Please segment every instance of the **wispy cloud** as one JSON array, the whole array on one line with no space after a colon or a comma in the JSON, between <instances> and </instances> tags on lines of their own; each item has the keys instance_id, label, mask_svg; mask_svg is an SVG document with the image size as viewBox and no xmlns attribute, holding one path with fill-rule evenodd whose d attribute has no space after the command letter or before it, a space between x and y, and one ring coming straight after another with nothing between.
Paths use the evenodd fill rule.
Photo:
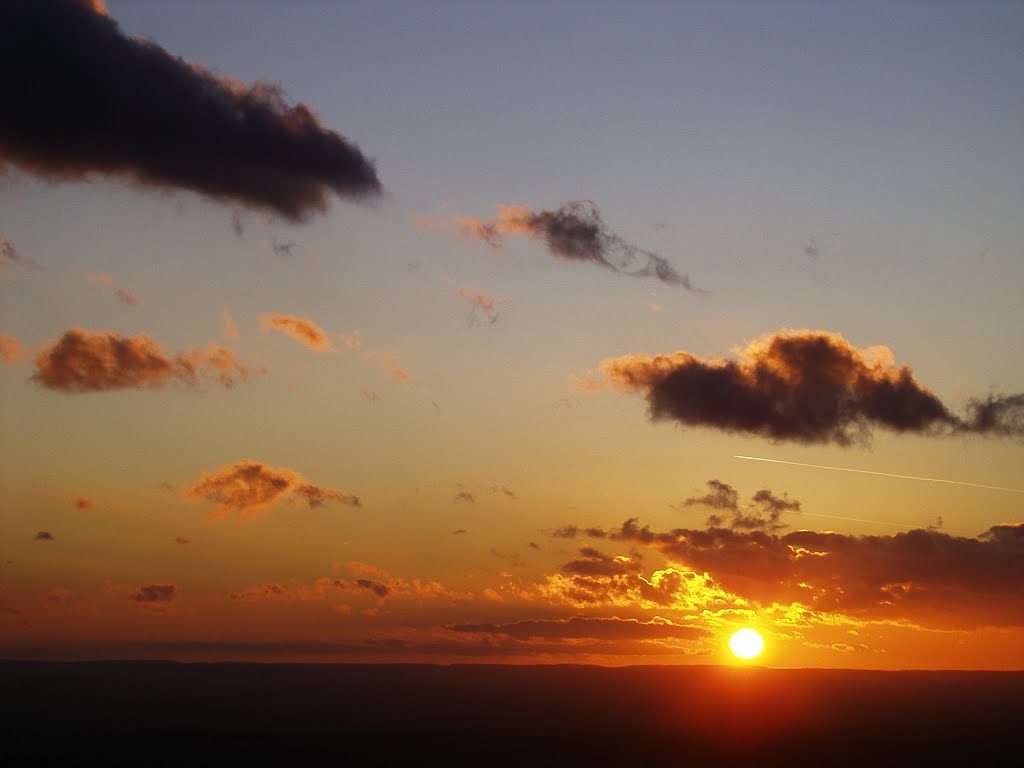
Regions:
<instances>
[{"instance_id":1,"label":"wispy cloud","mask_svg":"<svg viewBox=\"0 0 1024 768\"><path fill-rule=\"evenodd\" d=\"M33 541L52 541L56 538L51 532L47 531L38 531L33 537Z\"/></svg>"},{"instance_id":2,"label":"wispy cloud","mask_svg":"<svg viewBox=\"0 0 1024 768\"><path fill-rule=\"evenodd\" d=\"M289 106L278 86L263 82L250 86L213 74L201 65L188 63L148 40L124 35L114 20L76 0L34 0L0 5L0 26L7 34L0 51L0 75L5 106L0 126L0 158L47 179L82 180L101 173L160 188L181 187L220 201L273 211L290 220L300 220L327 208L330 192L345 198L363 199L377 195L382 189L373 164L351 141L323 127L311 109L303 104Z\"/></svg>"},{"instance_id":3,"label":"wispy cloud","mask_svg":"<svg viewBox=\"0 0 1024 768\"><path fill-rule=\"evenodd\" d=\"M696 290L687 275L681 274L662 256L633 245L611 231L605 223L596 204L588 199L566 202L556 209L536 211L525 205L498 205L498 215L487 220L470 217L456 217L455 224L462 235L482 241L495 248L500 248L506 235L523 234L543 241L548 250L554 257L570 261L593 263L621 275L636 277L654 277L668 284L677 285L690 290Z\"/></svg>"},{"instance_id":4,"label":"wispy cloud","mask_svg":"<svg viewBox=\"0 0 1024 768\"><path fill-rule=\"evenodd\" d=\"M238 513L242 519L247 519L256 512L267 508L281 498L289 497L295 501L303 501L312 509L334 501L349 506L360 506L361 502L357 496L326 486L318 486L308 481L301 473L289 468L275 468L258 461L244 459L234 464L222 467L210 473L204 473L194 485L185 491L186 498L213 502L218 505L217 510L209 515L209 519L221 518L233 513Z\"/></svg>"},{"instance_id":5,"label":"wispy cloud","mask_svg":"<svg viewBox=\"0 0 1024 768\"><path fill-rule=\"evenodd\" d=\"M462 286L455 295L461 300L466 302L470 307L468 319L471 325L493 325L499 318L497 307L503 304L511 304L511 298L497 298L484 294L478 290Z\"/></svg>"},{"instance_id":6,"label":"wispy cloud","mask_svg":"<svg viewBox=\"0 0 1024 768\"><path fill-rule=\"evenodd\" d=\"M261 328L265 330L270 329L278 330L314 351L322 352L331 350L332 346L328 334L314 322L310 319L287 314L271 313L261 315Z\"/></svg>"},{"instance_id":7,"label":"wispy cloud","mask_svg":"<svg viewBox=\"0 0 1024 768\"><path fill-rule=\"evenodd\" d=\"M171 355L165 353L157 342L144 333L129 338L113 332L94 332L72 327L60 339L48 343L35 358L35 372L31 379L45 388L66 392L84 392L126 389L149 389L162 387L174 381L192 387L202 380L217 381L228 390L249 376L249 369L228 349L211 343L204 349L192 349Z\"/></svg>"},{"instance_id":8,"label":"wispy cloud","mask_svg":"<svg viewBox=\"0 0 1024 768\"><path fill-rule=\"evenodd\" d=\"M602 366L607 382L615 389L642 392L647 398L652 418L789 441L846 445L869 442L872 426L902 433L933 434L970 433L1024 437L1024 393L969 401L965 416L956 416L929 390L918 382L908 366L896 366L887 347L855 348L840 335L824 331L779 331L750 343L735 360L705 360L685 351L659 355L631 355L605 360Z\"/></svg>"},{"instance_id":9,"label":"wispy cloud","mask_svg":"<svg viewBox=\"0 0 1024 768\"><path fill-rule=\"evenodd\" d=\"M140 304L139 297L130 293L122 287L113 282L112 278L107 275L99 274L85 273L84 277L87 281L100 284L106 287L114 296L119 301L130 306L136 306Z\"/></svg>"}]
</instances>

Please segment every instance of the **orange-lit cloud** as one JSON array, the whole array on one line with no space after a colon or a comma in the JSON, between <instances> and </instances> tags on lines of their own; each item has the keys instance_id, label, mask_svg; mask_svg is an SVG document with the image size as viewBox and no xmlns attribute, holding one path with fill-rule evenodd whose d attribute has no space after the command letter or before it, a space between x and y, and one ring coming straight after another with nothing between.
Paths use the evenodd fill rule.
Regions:
<instances>
[{"instance_id":1,"label":"orange-lit cloud","mask_svg":"<svg viewBox=\"0 0 1024 768\"><path fill-rule=\"evenodd\" d=\"M305 479L300 473L288 468L274 468L257 461L244 459L236 463L202 475L196 484L185 491L186 498L207 500L218 504L217 510L209 515L209 519L216 519L237 512L244 520L254 513L267 508L282 497L290 497L297 501L305 501L311 509L333 501L349 506L360 506L359 497L328 487L316 486Z\"/></svg>"},{"instance_id":2,"label":"orange-lit cloud","mask_svg":"<svg viewBox=\"0 0 1024 768\"><path fill-rule=\"evenodd\" d=\"M270 329L275 329L285 334L314 351L327 351L331 349L330 340L326 332L310 319L285 314L273 313L266 313L261 316L261 328L265 330Z\"/></svg>"},{"instance_id":3,"label":"orange-lit cloud","mask_svg":"<svg viewBox=\"0 0 1024 768\"><path fill-rule=\"evenodd\" d=\"M272 211L294 222L326 209L331 195L366 200L382 190L374 165L350 140L324 127L307 105L288 106L280 87L264 82L249 86L188 63L143 38L126 36L96 1L36 0L26 3L5 4L2 22L8 40L0 50L0 71L20 72L5 88L5 125L0 141L0 157L26 171L53 180L82 180L97 175L113 176L158 188L185 188L215 200ZM170 114L174 119L153 119Z\"/></svg>"},{"instance_id":4,"label":"orange-lit cloud","mask_svg":"<svg viewBox=\"0 0 1024 768\"><path fill-rule=\"evenodd\" d=\"M897 367L888 348L857 349L838 334L822 331L781 331L754 341L741 351L738 360L704 360L686 351L660 355L631 355L605 360L602 367L609 385L617 389L642 392L647 398L652 418L760 436L775 440L845 445L868 442L872 427L923 434L970 433L1024 436L1024 394L970 401L966 417L955 417L932 392L919 383L907 365Z\"/></svg>"},{"instance_id":5,"label":"orange-lit cloud","mask_svg":"<svg viewBox=\"0 0 1024 768\"><path fill-rule=\"evenodd\" d=\"M935 529L905 531L886 536L862 536L803 530L782 535L769 531L718 528L656 531L634 519L628 520L618 529L600 532L604 539L657 550L678 567L705 573L729 593L761 605L799 603L813 611L836 612L868 620L908 620L935 627L1024 626L1024 523L995 525L977 538L954 536ZM622 592L622 576L613 574L597 584L575 583L581 604L591 592L601 599Z\"/></svg>"},{"instance_id":6,"label":"orange-lit cloud","mask_svg":"<svg viewBox=\"0 0 1024 768\"><path fill-rule=\"evenodd\" d=\"M201 380L216 380L226 388L232 388L239 379L247 379L250 371L228 349L211 344L205 350L193 349L170 356L164 353L160 345L146 334L126 337L113 332L94 332L72 327L60 339L48 343L35 359L36 370L32 377L36 383L47 388L67 392L82 392L127 389L160 388L173 381L193 387Z\"/></svg>"},{"instance_id":7,"label":"orange-lit cloud","mask_svg":"<svg viewBox=\"0 0 1024 768\"><path fill-rule=\"evenodd\" d=\"M499 314L496 307L503 304L509 304L513 301L509 298L497 298L486 295L475 289L464 287L457 291L457 297L470 305L469 323L476 324L492 325L498 320Z\"/></svg>"},{"instance_id":8,"label":"orange-lit cloud","mask_svg":"<svg viewBox=\"0 0 1024 768\"><path fill-rule=\"evenodd\" d=\"M88 498L82 497L76 497L73 502L76 509L85 510L83 509L88 509L94 506L94 502Z\"/></svg>"},{"instance_id":9,"label":"orange-lit cloud","mask_svg":"<svg viewBox=\"0 0 1024 768\"><path fill-rule=\"evenodd\" d=\"M461 235L482 241L495 248L500 247L506 235L521 234L542 240L552 255L563 260L594 263L618 274L636 277L655 277L663 282L694 290L688 276L679 273L667 260L655 253L641 249L625 241L607 227L596 204L588 200L566 202L557 209L536 211L525 205L498 205L498 215L488 221L471 217L456 217L455 223Z\"/></svg>"},{"instance_id":10,"label":"orange-lit cloud","mask_svg":"<svg viewBox=\"0 0 1024 768\"><path fill-rule=\"evenodd\" d=\"M22 352L22 346L19 340L10 336L0 334L0 362L7 364L15 364L19 359Z\"/></svg>"},{"instance_id":11,"label":"orange-lit cloud","mask_svg":"<svg viewBox=\"0 0 1024 768\"><path fill-rule=\"evenodd\" d=\"M85 273L84 277L87 281L101 284L107 287L118 300L130 306L136 306L140 304L140 299L113 282L109 276L102 274Z\"/></svg>"}]
</instances>

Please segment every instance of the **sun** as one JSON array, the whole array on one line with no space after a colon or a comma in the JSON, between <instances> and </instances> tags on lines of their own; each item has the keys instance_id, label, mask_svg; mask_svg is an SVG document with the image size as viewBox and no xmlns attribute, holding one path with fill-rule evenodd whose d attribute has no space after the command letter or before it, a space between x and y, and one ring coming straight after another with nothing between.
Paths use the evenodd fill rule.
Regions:
<instances>
[{"instance_id":1,"label":"sun","mask_svg":"<svg viewBox=\"0 0 1024 768\"><path fill-rule=\"evenodd\" d=\"M759 655L762 651L764 647L764 642L761 636L754 630L750 628L743 628L734 633L730 638L729 643L729 647L736 656L742 659L751 659Z\"/></svg>"}]
</instances>

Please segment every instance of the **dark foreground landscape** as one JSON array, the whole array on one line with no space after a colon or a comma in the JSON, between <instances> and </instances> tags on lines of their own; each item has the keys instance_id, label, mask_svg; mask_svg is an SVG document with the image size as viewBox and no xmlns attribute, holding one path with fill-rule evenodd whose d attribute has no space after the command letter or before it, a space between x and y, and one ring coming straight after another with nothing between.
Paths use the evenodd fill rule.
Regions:
<instances>
[{"instance_id":1,"label":"dark foreground landscape","mask_svg":"<svg viewBox=\"0 0 1024 768\"><path fill-rule=\"evenodd\" d=\"M889 672L697 667L496 666L207 664L158 662L0 662L0 694L4 711L5 753L17 747L26 764L71 764L88 759L143 765L299 764L327 759L334 765L735 765L998 765L1017 759L1024 730L1024 673L968 672Z\"/></svg>"}]
</instances>

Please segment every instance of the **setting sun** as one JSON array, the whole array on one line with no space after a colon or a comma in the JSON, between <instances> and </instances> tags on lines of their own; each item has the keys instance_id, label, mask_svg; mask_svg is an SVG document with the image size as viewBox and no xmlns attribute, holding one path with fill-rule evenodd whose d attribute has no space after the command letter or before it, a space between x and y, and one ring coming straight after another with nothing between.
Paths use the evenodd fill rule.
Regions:
<instances>
[{"instance_id":1,"label":"setting sun","mask_svg":"<svg viewBox=\"0 0 1024 768\"><path fill-rule=\"evenodd\" d=\"M735 655L742 659L750 659L759 655L762 651L764 647L764 642L762 638L755 630L748 628L744 628L739 630L730 637L729 644L730 648Z\"/></svg>"}]
</instances>

